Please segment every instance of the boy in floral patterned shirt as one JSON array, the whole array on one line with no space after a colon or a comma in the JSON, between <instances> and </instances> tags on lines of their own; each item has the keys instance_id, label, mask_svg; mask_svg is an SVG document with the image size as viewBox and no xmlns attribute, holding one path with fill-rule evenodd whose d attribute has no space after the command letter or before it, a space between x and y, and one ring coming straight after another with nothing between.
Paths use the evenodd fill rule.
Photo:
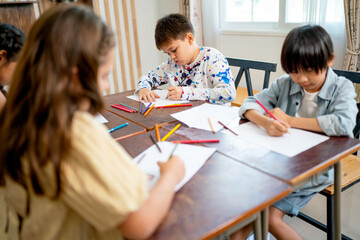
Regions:
<instances>
[{"instance_id":1,"label":"boy in floral patterned shirt","mask_svg":"<svg viewBox=\"0 0 360 240\"><path fill-rule=\"evenodd\" d=\"M154 102L159 96L150 89L165 88L160 86L167 84L168 93L167 98L171 100L202 100L220 104L234 101L236 97L236 92L234 83L234 79L230 71L229 65L226 59L218 50L208 47L199 47L194 40L194 30L190 21L184 16L180 14L170 14L158 20L155 31L156 47L169 55L169 59L156 68L141 77L135 92L139 94L141 100L148 102Z\"/></svg>"}]
</instances>

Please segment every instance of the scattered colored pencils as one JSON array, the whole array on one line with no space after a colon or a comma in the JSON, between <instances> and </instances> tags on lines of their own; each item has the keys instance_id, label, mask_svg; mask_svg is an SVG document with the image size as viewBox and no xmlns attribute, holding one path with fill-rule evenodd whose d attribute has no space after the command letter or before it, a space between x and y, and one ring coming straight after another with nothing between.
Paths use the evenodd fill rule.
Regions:
<instances>
[{"instance_id":1,"label":"scattered colored pencils","mask_svg":"<svg viewBox=\"0 0 360 240\"><path fill-rule=\"evenodd\" d=\"M142 113L143 114L147 113L146 112L153 103L150 103L144 110Z\"/></svg>"},{"instance_id":2,"label":"scattered colored pencils","mask_svg":"<svg viewBox=\"0 0 360 240\"><path fill-rule=\"evenodd\" d=\"M151 104L153 105L145 112L144 116L147 116L153 108L154 108L155 104Z\"/></svg>"},{"instance_id":3,"label":"scattered colored pencils","mask_svg":"<svg viewBox=\"0 0 360 240\"><path fill-rule=\"evenodd\" d=\"M168 140L166 139L177 130L181 125L182 124L178 124L170 131L168 131L170 132L166 134L161 140L162 141Z\"/></svg>"},{"instance_id":4,"label":"scattered colored pencils","mask_svg":"<svg viewBox=\"0 0 360 240\"><path fill-rule=\"evenodd\" d=\"M135 110L124 107L124 106L112 104L111 107L116 108L120 110L125 111L130 113L137 112Z\"/></svg>"},{"instance_id":5,"label":"scattered colored pencils","mask_svg":"<svg viewBox=\"0 0 360 240\"><path fill-rule=\"evenodd\" d=\"M121 103L120 103L116 105L120 105L134 110L137 112L138 110L135 108L125 104Z\"/></svg>"}]
</instances>

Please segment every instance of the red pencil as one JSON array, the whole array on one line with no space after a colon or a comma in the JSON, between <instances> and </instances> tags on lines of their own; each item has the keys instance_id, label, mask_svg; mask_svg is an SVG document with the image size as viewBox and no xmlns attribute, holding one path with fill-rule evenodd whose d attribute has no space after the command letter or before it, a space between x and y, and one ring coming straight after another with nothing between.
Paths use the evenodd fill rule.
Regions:
<instances>
[{"instance_id":1,"label":"red pencil","mask_svg":"<svg viewBox=\"0 0 360 240\"><path fill-rule=\"evenodd\" d=\"M202 140L186 140L176 141L172 141L172 143L180 143L184 144L195 143L203 143L214 142L218 142L221 140L217 139L204 139Z\"/></svg>"},{"instance_id":2,"label":"red pencil","mask_svg":"<svg viewBox=\"0 0 360 240\"><path fill-rule=\"evenodd\" d=\"M273 118L273 119L278 121L278 120L265 106L256 99L256 101L266 112L267 113Z\"/></svg>"},{"instance_id":3,"label":"red pencil","mask_svg":"<svg viewBox=\"0 0 360 240\"><path fill-rule=\"evenodd\" d=\"M135 112L134 110L122 107L122 106L112 104L111 107L115 108L128 112L132 113Z\"/></svg>"},{"instance_id":4,"label":"red pencil","mask_svg":"<svg viewBox=\"0 0 360 240\"><path fill-rule=\"evenodd\" d=\"M180 104L168 105L156 107L157 108L166 108L177 107L181 107L192 106L191 102L190 104Z\"/></svg>"}]
</instances>

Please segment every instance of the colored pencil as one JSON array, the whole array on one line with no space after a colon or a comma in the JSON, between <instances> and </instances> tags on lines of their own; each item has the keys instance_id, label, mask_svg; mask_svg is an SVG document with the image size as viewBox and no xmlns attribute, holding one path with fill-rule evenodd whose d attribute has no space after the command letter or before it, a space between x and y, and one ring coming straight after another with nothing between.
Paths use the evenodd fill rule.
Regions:
<instances>
[{"instance_id":1,"label":"colored pencil","mask_svg":"<svg viewBox=\"0 0 360 240\"><path fill-rule=\"evenodd\" d=\"M128 125L128 123L123 123L125 124L122 124L107 131L110 133L111 133L119 129Z\"/></svg>"},{"instance_id":2,"label":"colored pencil","mask_svg":"<svg viewBox=\"0 0 360 240\"><path fill-rule=\"evenodd\" d=\"M119 109L127 112L132 113L134 112L134 110L122 107L122 106L112 104L111 107Z\"/></svg>"},{"instance_id":3,"label":"colored pencil","mask_svg":"<svg viewBox=\"0 0 360 240\"><path fill-rule=\"evenodd\" d=\"M155 107L158 108L166 108L177 107L181 107L192 106L191 102L190 104L178 104L168 105Z\"/></svg>"},{"instance_id":4,"label":"colored pencil","mask_svg":"<svg viewBox=\"0 0 360 240\"><path fill-rule=\"evenodd\" d=\"M160 136L158 124L155 124L155 129L158 143L160 140Z\"/></svg>"},{"instance_id":5,"label":"colored pencil","mask_svg":"<svg viewBox=\"0 0 360 240\"><path fill-rule=\"evenodd\" d=\"M146 154L147 153L144 153L137 162L136 164L138 164L142 161Z\"/></svg>"},{"instance_id":6,"label":"colored pencil","mask_svg":"<svg viewBox=\"0 0 360 240\"><path fill-rule=\"evenodd\" d=\"M215 133L215 131L210 118L208 118L209 124L211 129L213 133L214 135Z\"/></svg>"},{"instance_id":7,"label":"colored pencil","mask_svg":"<svg viewBox=\"0 0 360 240\"><path fill-rule=\"evenodd\" d=\"M116 105L121 105L128 108L135 110L137 113L138 109L135 108L130 106L123 103L120 103Z\"/></svg>"},{"instance_id":8,"label":"colored pencil","mask_svg":"<svg viewBox=\"0 0 360 240\"><path fill-rule=\"evenodd\" d=\"M160 153L161 151L162 153L162 151L159 146L157 142L153 136L153 135L150 134L150 137L158 149Z\"/></svg>"},{"instance_id":9,"label":"colored pencil","mask_svg":"<svg viewBox=\"0 0 360 240\"><path fill-rule=\"evenodd\" d=\"M221 140L217 139L205 139L201 140L186 140L176 141L172 141L172 143L180 143L184 144L197 143L211 143L218 142Z\"/></svg>"},{"instance_id":10,"label":"colored pencil","mask_svg":"<svg viewBox=\"0 0 360 240\"><path fill-rule=\"evenodd\" d=\"M278 121L278 120L265 106L256 99L256 101L265 111L267 113L271 116L270 117L274 118L273 119Z\"/></svg>"},{"instance_id":11,"label":"colored pencil","mask_svg":"<svg viewBox=\"0 0 360 240\"><path fill-rule=\"evenodd\" d=\"M144 110L142 113L142 114L146 114L145 113L153 103L150 103Z\"/></svg>"},{"instance_id":12,"label":"colored pencil","mask_svg":"<svg viewBox=\"0 0 360 240\"><path fill-rule=\"evenodd\" d=\"M177 148L179 144L175 144L175 145L168 159L169 161L171 159L174 154L174 153Z\"/></svg>"},{"instance_id":13,"label":"colored pencil","mask_svg":"<svg viewBox=\"0 0 360 240\"><path fill-rule=\"evenodd\" d=\"M139 101L139 114L143 113L142 112L142 103L143 102Z\"/></svg>"},{"instance_id":14,"label":"colored pencil","mask_svg":"<svg viewBox=\"0 0 360 240\"><path fill-rule=\"evenodd\" d=\"M222 125L223 127L231 132L235 135L238 136L238 134L236 133L224 124L222 122L218 121L218 123Z\"/></svg>"},{"instance_id":15,"label":"colored pencil","mask_svg":"<svg viewBox=\"0 0 360 240\"><path fill-rule=\"evenodd\" d=\"M170 131L168 131L170 132L166 134L161 140L162 141L168 140L166 139L177 130L181 125L182 124L178 124Z\"/></svg>"},{"instance_id":16,"label":"colored pencil","mask_svg":"<svg viewBox=\"0 0 360 240\"><path fill-rule=\"evenodd\" d=\"M144 116L146 116L150 113L153 108L154 108L155 104L151 104L153 105L145 112Z\"/></svg>"}]
</instances>

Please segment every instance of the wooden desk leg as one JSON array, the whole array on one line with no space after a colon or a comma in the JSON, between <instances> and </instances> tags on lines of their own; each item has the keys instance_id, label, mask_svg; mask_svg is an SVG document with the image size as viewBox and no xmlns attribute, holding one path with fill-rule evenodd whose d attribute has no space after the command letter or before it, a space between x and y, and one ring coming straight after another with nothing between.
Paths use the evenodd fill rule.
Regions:
<instances>
[{"instance_id":1,"label":"wooden desk leg","mask_svg":"<svg viewBox=\"0 0 360 240\"><path fill-rule=\"evenodd\" d=\"M261 212L261 223L262 231L261 229L262 233L262 239L267 239L268 231L268 219L269 209L268 207L266 208L262 211Z\"/></svg>"},{"instance_id":2,"label":"wooden desk leg","mask_svg":"<svg viewBox=\"0 0 360 240\"><path fill-rule=\"evenodd\" d=\"M262 239L261 230L261 223L260 214L261 213L257 214L256 218L253 225L254 225L254 230L255 240L260 240Z\"/></svg>"},{"instance_id":3,"label":"wooden desk leg","mask_svg":"<svg viewBox=\"0 0 360 240\"><path fill-rule=\"evenodd\" d=\"M335 164L334 169L334 215L335 235L335 239L337 240L341 240L341 163L340 161Z\"/></svg>"}]
</instances>

